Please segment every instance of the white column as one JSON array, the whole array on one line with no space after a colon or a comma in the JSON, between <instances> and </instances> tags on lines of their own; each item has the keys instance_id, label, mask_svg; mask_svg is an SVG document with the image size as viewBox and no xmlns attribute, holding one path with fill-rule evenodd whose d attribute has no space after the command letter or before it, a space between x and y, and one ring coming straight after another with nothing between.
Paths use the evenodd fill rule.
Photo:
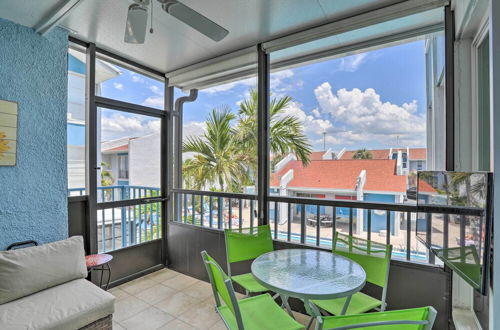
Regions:
<instances>
[{"instance_id":1,"label":"white column","mask_svg":"<svg viewBox=\"0 0 500 330\"><path fill-rule=\"evenodd\" d=\"M492 148L491 167L496 175L494 177L494 213L494 219L497 228L500 228L500 189L500 55L500 1L496 0L490 0L489 24L490 56L490 95L491 117L493 139ZM497 251L493 254L494 276L493 281L495 284L494 289L490 296L490 329L500 329L500 252L500 234L498 230L493 239L494 245Z\"/></svg>"}]
</instances>

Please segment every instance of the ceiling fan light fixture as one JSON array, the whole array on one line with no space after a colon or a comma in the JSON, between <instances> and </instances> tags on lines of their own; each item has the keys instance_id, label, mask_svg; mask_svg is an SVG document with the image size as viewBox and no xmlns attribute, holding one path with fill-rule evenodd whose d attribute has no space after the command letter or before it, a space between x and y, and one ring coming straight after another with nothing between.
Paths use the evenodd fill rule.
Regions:
<instances>
[{"instance_id":1,"label":"ceiling fan light fixture","mask_svg":"<svg viewBox=\"0 0 500 330\"><path fill-rule=\"evenodd\" d=\"M172 16L216 42L220 41L228 35L229 31L198 12L176 0L157 0L161 4L164 11Z\"/></svg>"},{"instance_id":2,"label":"ceiling fan light fixture","mask_svg":"<svg viewBox=\"0 0 500 330\"><path fill-rule=\"evenodd\" d=\"M143 44L145 40L147 24L148 20L148 12L147 7L137 3L129 5L125 31L125 35L124 40L126 43L137 44Z\"/></svg>"}]
</instances>

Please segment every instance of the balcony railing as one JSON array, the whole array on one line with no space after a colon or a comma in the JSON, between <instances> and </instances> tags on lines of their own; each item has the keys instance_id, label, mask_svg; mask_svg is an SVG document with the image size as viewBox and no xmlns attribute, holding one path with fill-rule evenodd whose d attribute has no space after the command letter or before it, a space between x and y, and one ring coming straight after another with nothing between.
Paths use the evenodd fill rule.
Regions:
<instances>
[{"instance_id":1,"label":"balcony railing","mask_svg":"<svg viewBox=\"0 0 500 330\"><path fill-rule=\"evenodd\" d=\"M98 208L97 216L98 242L99 253L125 247L161 238L161 201L155 202L141 204L106 208ZM136 199L156 197L161 195L160 188L141 186L114 185L116 186L97 187L98 191L97 197L98 203L104 203L132 199ZM79 196L84 195L85 188L73 188L69 190L70 196Z\"/></svg>"},{"instance_id":2,"label":"balcony railing","mask_svg":"<svg viewBox=\"0 0 500 330\"><path fill-rule=\"evenodd\" d=\"M483 218L483 209L445 206L428 206L417 211L417 205L368 202L364 201L332 200L278 196L269 196L269 217L273 238L277 240L330 248L335 231L379 242L393 245L393 258L408 261L435 264L436 260L425 246L456 247L466 246L468 241L465 225L472 218ZM174 221L192 225L216 229L252 227L257 225L257 195L174 189L175 210ZM423 242L416 238L418 232L419 237L424 237Z\"/></svg>"},{"instance_id":3,"label":"balcony railing","mask_svg":"<svg viewBox=\"0 0 500 330\"><path fill-rule=\"evenodd\" d=\"M155 197L160 195L160 188L144 186L130 185L114 185L110 186L103 186L97 187L97 203L105 202L109 202L122 200ZM71 188L67 190L69 191L69 196L82 196L86 194L85 188Z\"/></svg>"}]
</instances>

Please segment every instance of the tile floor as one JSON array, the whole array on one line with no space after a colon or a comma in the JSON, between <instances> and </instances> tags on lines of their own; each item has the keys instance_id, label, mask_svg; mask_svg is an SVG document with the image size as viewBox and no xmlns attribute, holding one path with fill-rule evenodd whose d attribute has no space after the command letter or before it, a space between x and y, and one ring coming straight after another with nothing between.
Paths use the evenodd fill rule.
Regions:
<instances>
[{"instance_id":1,"label":"tile floor","mask_svg":"<svg viewBox=\"0 0 500 330\"><path fill-rule=\"evenodd\" d=\"M168 329L173 330L212 329L227 329L214 308L215 304L210 284L168 269L164 269L108 290L116 297L115 312L113 316L113 329L142 330ZM295 318L300 322L306 325L309 320L308 316L296 312ZM238 299L244 296L238 294Z\"/></svg>"}]
</instances>

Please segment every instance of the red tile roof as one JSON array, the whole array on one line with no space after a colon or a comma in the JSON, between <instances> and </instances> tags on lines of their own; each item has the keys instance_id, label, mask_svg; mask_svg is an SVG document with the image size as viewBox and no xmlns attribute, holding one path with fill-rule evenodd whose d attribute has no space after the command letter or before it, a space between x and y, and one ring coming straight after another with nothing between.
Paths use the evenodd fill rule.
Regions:
<instances>
[{"instance_id":1,"label":"red tile roof","mask_svg":"<svg viewBox=\"0 0 500 330\"><path fill-rule=\"evenodd\" d=\"M128 144L124 144L126 145L119 146L112 148L103 150L103 152L121 151L128 151Z\"/></svg>"},{"instance_id":2,"label":"red tile roof","mask_svg":"<svg viewBox=\"0 0 500 330\"><path fill-rule=\"evenodd\" d=\"M438 191L428 183L425 181L421 179L419 179L418 184L418 191L419 193L423 193L427 192L428 193L435 193Z\"/></svg>"},{"instance_id":3,"label":"red tile roof","mask_svg":"<svg viewBox=\"0 0 500 330\"><path fill-rule=\"evenodd\" d=\"M427 157L427 153L426 148L410 148L410 154L409 156L410 160L426 160Z\"/></svg>"},{"instance_id":4,"label":"red tile roof","mask_svg":"<svg viewBox=\"0 0 500 330\"><path fill-rule=\"evenodd\" d=\"M275 187L279 186L279 179L291 169L293 169L293 178L287 187L335 189L355 190L358 177L362 170L366 170L366 182L364 188L365 191L377 191L400 192L402 193L406 191L406 176L398 176L395 174L396 160L322 160L320 161L311 161L307 167L303 167L301 161L291 161L281 170L277 173L273 173L271 180L271 186Z\"/></svg>"},{"instance_id":5,"label":"red tile roof","mask_svg":"<svg viewBox=\"0 0 500 330\"><path fill-rule=\"evenodd\" d=\"M310 155L310 159L311 161L318 160L322 160L322 156L327 152L325 151L314 151L316 152L311 152Z\"/></svg>"}]
</instances>

